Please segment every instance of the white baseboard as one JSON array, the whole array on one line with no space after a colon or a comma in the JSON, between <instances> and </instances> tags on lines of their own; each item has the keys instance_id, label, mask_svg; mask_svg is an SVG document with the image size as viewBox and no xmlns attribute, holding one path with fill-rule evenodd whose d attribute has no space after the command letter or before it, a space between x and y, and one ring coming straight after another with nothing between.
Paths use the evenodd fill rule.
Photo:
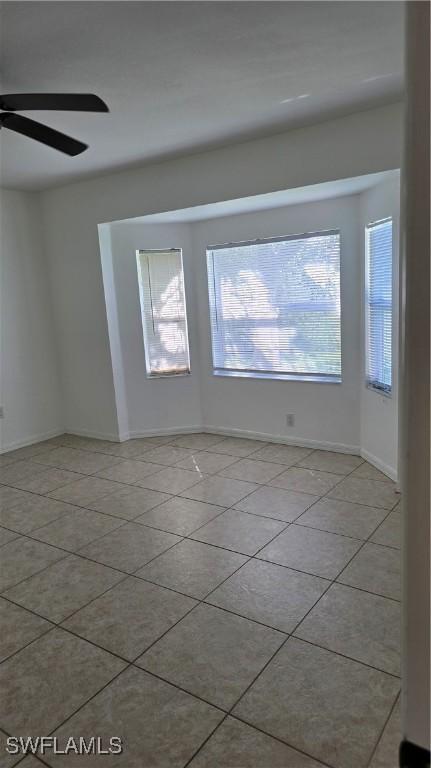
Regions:
<instances>
[{"instance_id":1,"label":"white baseboard","mask_svg":"<svg viewBox=\"0 0 431 768\"><path fill-rule=\"evenodd\" d=\"M141 430L131 430L130 432L116 433L99 432L94 430L88 430L80 428L67 428L62 432L72 435L115 442L123 442L130 439L169 435L184 434L203 432L204 428L200 425L186 426L168 428Z\"/></svg>"},{"instance_id":2,"label":"white baseboard","mask_svg":"<svg viewBox=\"0 0 431 768\"><path fill-rule=\"evenodd\" d=\"M381 461L380 459L364 449L361 449L360 452L361 457L363 458L394 481L397 482L398 478L397 470Z\"/></svg>"},{"instance_id":3,"label":"white baseboard","mask_svg":"<svg viewBox=\"0 0 431 768\"><path fill-rule=\"evenodd\" d=\"M203 429L204 432L226 435L227 436L240 437L302 447L325 450L349 454L360 454L360 446L352 445L307 439L295 436L275 435L271 433L257 432L241 429L221 427L206 425Z\"/></svg>"},{"instance_id":4,"label":"white baseboard","mask_svg":"<svg viewBox=\"0 0 431 768\"><path fill-rule=\"evenodd\" d=\"M192 425L190 426L186 426L167 428L143 430L132 430L126 435L121 437L121 440L159 436L164 436L180 434L192 434L207 431L202 425Z\"/></svg>"},{"instance_id":5,"label":"white baseboard","mask_svg":"<svg viewBox=\"0 0 431 768\"><path fill-rule=\"evenodd\" d=\"M129 439L128 436L124 437L120 437L117 433L100 432L92 430L88 430L80 428L77 429L73 428L65 428L64 433L71 435L96 439L104 440L112 442L120 442Z\"/></svg>"},{"instance_id":6,"label":"white baseboard","mask_svg":"<svg viewBox=\"0 0 431 768\"><path fill-rule=\"evenodd\" d=\"M2 444L0 447L0 454L4 453L44 441L64 434L64 429L58 429L43 433L39 433L35 435L29 436L20 440L14 441L10 443Z\"/></svg>"}]
</instances>

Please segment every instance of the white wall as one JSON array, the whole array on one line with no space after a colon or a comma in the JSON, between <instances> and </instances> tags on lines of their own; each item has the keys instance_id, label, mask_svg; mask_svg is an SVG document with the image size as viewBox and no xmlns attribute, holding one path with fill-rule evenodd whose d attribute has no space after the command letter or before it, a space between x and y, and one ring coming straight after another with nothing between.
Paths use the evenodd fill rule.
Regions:
<instances>
[{"instance_id":1,"label":"white wall","mask_svg":"<svg viewBox=\"0 0 431 768\"><path fill-rule=\"evenodd\" d=\"M42 237L40 203L37 195L33 194L2 190L0 195L1 209L0 290L0 403L4 408L5 417L0 422L0 450L4 451L60 433L62 429L60 394L56 357L56 342L53 329L53 320L47 263Z\"/></svg>"},{"instance_id":2,"label":"white wall","mask_svg":"<svg viewBox=\"0 0 431 768\"><path fill-rule=\"evenodd\" d=\"M396 168L400 165L401 139L401 105L395 104L375 109L289 132L126 172L118 173L48 191L43 196L46 235L53 275L56 318L60 336L61 367L64 393L66 427L72 431L110 436L118 434L118 421L99 248L97 224L153 213L313 184Z\"/></svg>"},{"instance_id":3,"label":"white wall","mask_svg":"<svg viewBox=\"0 0 431 768\"><path fill-rule=\"evenodd\" d=\"M193 226L194 265L199 306L199 327L201 336L202 400L204 423L207 428L220 428L225 430L257 433L297 443L354 451L359 451L360 417L359 386L360 376L360 294L359 290L361 258L358 239L359 225L359 196L347 197L210 220ZM205 249L208 245L314 231L320 229L341 229L342 384L240 378L213 376L212 369ZM294 413L296 427L286 428L286 413Z\"/></svg>"},{"instance_id":4,"label":"white wall","mask_svg":"<svg viewBox=\"0 0 431 768\"><path fill-rule=\"evenodd\" d=\"M393 370L392 393L389 397L367 387L365 383L365 373L363 365L360 372L361 386L360 396L361 402L361 428L360 443L364 456L384 472L395 479L398 475L398 401L399 383L398 379L399 317L398 303L399 285L399 237L400 191L399 178L394 178L375 187L361 195L361 254L365 252L365 228L367 224L389 217L393 217L393 336L392 340L393 360ZM362 298L365 294L365 262L363 259L361 272ZM362 338L364 341L365 315L365 308L362 302ZM364 346L361 353L362 360L365 360Z\"/></svg>"},{"instance_id":5,"label":"white wall","mask_svg":"<svg viewBox=\"0 0 431 768\"><path fill-rule=\"evenodd\" d=\"M155 225L130 222L111 224L111 248L121 362L123 368L124 394L127 403L128 423L126 433L131 436L190 428L200 428L202 423L198 354L198 319L196 311L196 296L192 285L194 268L190 237L190 227L186 224L171 224ZM192 374L183 376L149 379L146 374L141 315L137 276L136 249L160 249L173 247L182 248ZM107 312L111 312L112 302L107 301Z\"/></svg>"}]
</instances>

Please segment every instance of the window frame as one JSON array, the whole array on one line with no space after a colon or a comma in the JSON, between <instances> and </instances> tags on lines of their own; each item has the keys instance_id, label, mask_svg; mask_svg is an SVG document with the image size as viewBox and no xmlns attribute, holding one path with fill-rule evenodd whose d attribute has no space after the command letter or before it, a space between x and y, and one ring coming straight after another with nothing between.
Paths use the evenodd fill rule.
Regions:
<instances>
[{"instance_id":1,"label":"window frame","mask_svg":"<svg viewBox=\"0 0 431 768\"><path fill-rule=\"evenodd\" d=\"M191 362L188 321L183 252L182 247L171 247L167 248L140 248L136 249L136 258L141 321L145 362L145 373L147 379L172 379L191 376ZM147 328L147 312L144 291L144 283L143 274L141 266L141 257L146 254L166 254L171 252L178 253L181 266L183 292L185 333L187 346L188 370L183 371L155 372L151 372L151 362L149 354L150 344ZM151 318L154 327L154 316L151 310ZM149 285L152 285L148 274Z\"/></svg>"},{"instance_id":2,"label":"window frame","mask_svg":"<svg viewBox=\"0 0 431 768\"><path fill-rule=\"evenodd\" d=\"M341 273L342 251L342 235L340 227L279 236L207 245L206 250L207 282L209 314L209 334L211 353L211 371L213 376L222 377L293 381L324 384L343 384L343 344L342 321L343 310L342 305L342 286ZM215 282L214 258L213 252L219 250L244 247L252 245L267 244L318 237L336 235L339 239L339 285L340 307L340 372L336 374L300 372L285 372L237 369L221 368L215 365L214 354L212 317L213 311L217 317L217 304L212 303L217 294Z\"/></svg>"},{"instance_id":3,"label":"window frame","mask_svg":"<svg viewBox=\"0 0 431 768\"><path fill-rule=\"evenodd\" d=\"M368 390L384 397L391 399L393 395L394 369L394 329L393 318L394 276L394 251L393 228L394 223L393 216L391 215L370 222L365 225L365 265L364 316L364 373L365 385ZM389 222L391 223L391 381L390 388L380 386L375 382L371 381L369 377L370 345L370 311L371 303L369 298L370 290L370 245L369 232L375 227Z\"/></svg>"}]
</instances>

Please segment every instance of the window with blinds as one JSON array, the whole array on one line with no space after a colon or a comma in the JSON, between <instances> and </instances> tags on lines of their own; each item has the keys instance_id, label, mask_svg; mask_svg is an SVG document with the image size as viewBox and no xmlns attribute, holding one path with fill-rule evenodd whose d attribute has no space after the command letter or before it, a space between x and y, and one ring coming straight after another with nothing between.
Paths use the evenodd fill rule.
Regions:
<instances>
[{"instance_id":1,"label":"window with blinds","mask_svg":"<svg viewBox=\"0 0 431 768\"><path fill-rule=\"evenodd\" d=\"M137 252L137 263L145 353L147 375L151 377L156 376L168 376L190 373L190 365L182 255L181 248L170 250L141 250Z\"/></svg>"},{"instance_id":2,"label":"window with blinds","mask_svg":"<svg viewBox=\"0 0 431 768\"><path fill-rule=\"evenodd\" d=\"M340 284L340 236L338 230L207 248L207 261L214 374L222 375L298 378L341 381Z\"/></svg>"},{"instance_id":3,"label":"window with blinds","mask_svg":"<svg viewBox=\"0 0 431 768\"><path fill-rule=\"evenodd\" d=\"M385 220L368 225L366 229L366 377L367 385L377 390L390 394L392 389L392 219Z\"/></svg>"}]
</instances>

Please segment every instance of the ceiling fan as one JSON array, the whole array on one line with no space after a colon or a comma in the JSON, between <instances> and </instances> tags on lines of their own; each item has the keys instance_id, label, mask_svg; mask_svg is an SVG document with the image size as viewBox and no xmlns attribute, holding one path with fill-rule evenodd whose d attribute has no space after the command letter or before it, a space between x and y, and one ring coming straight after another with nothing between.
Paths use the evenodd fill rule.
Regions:
<instances>
[{"instance_id":1,"label":"ceiling fan","mask_svg":"<svg viewBox=\"0 0 431 768\"><path fill-rule=\"evenodd\" d=\"M33 94L10 94L0 96L0 111L0 128L6 128L26 136L60 151L70 156L75 156L88 149L87 145L45 125L15 113L20 110L48 110L94 112L110 112L107 106L98 96L91 94L68 94L46 93L35 93Z\"/></svg>"}]
</instances>

